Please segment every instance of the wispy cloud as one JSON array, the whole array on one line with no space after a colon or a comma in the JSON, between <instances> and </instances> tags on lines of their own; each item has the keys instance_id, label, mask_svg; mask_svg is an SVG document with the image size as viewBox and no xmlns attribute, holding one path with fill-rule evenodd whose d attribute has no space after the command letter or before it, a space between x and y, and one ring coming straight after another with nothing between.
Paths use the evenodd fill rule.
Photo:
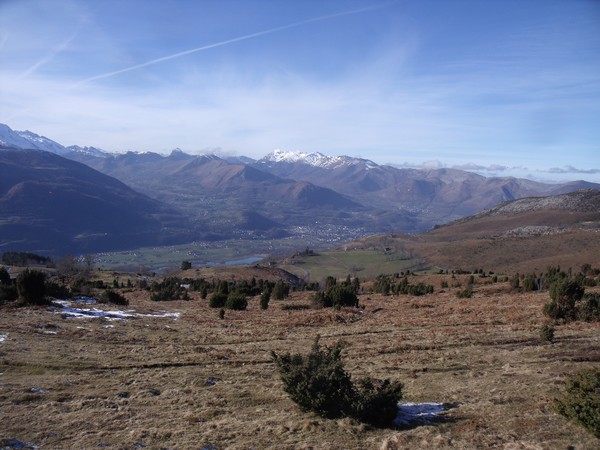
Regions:
<instances>
[{"instance_id":1,"label":"wispy cloud","mask_svg":"<svg viewBox=\"0 0 600 450\"><path fill-rule=\"evenodd\" d=\"M600 174L600 169L594 169L596 168L588 169L579 169L572 166L565 166L561 168L552 168L544 172L555 174Z\"/></svg>"}]
</instances>

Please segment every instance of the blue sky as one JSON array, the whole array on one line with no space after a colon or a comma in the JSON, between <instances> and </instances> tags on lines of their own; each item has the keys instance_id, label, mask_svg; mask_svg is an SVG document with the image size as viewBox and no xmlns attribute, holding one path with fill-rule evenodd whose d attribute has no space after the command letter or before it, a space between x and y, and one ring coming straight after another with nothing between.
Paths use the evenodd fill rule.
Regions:
<instances>
[{"instance_id":1,"label":"blue sky","mask_svg":"<svg viewBox=\"0 0 600 450\"><path fill-rule=\"evenodd\" d=\"M190 153L217 152L259 158L276 149L351 155L401 166L460 167L488 175L517 175L543 180L587 180L600 182L600 0L423 0L378 2L374 0L216 0L212 1L120 0L116 1L0 0L0 121L17 130L29 129L66 145L92 145L112 152L129 150L167 152L176 147Z\"/></svg>"}]
</instances>

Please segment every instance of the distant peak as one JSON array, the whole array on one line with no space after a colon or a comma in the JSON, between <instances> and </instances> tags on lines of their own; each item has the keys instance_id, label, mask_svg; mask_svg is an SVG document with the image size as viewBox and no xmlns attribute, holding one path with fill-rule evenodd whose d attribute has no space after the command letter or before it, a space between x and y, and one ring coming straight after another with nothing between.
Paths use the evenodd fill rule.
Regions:
<instances>
[{"instance_id":1,"label":"distant peak","mask_svg":"<svg viewBox=\"0 0 600 450\"><path fill-rule=\"evenodd\" d=\"M316 167L329 168L354 165L364 163L371 167L375 166L375 164L367 160L345 156L326 156L319 152L308 153L296 151L289 151L277 149L260 160L264 162L287 163L297 163L304 164Z\"/></svg>"}]
</instances>

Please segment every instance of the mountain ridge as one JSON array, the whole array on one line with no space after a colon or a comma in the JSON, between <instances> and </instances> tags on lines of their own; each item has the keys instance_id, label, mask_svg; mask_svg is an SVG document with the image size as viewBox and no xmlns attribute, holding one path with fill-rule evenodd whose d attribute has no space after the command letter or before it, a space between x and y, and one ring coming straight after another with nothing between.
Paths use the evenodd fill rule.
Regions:
<instances>
[{"instance_id":1,"label":"mountain ridge","mask_svg":"<svg viewBox=\"0 0 600 450\"><path fill-rule=\"evenodd\" d=\"M317 237L326 226L328 242L350 240L362 235L393 232L420 233L442 224L475 214L510 200L575 191L583 187L600 190L600 184L583 181L560 184L550 184L512 177L488 177L457 169L442 168L414 169L380 165L366 159L346 156L329 157L318 152L312 153L277 150L258 160L241 157L220 157L216 155L190 155L177 148L167 155L150 152L107 153L92 147L62 146L67 152L64 157L83 164L120 181L146 196L172 207L189 219L192 230L201 230L216 238L242 238L261 239L274 236L292 236L299 227ZM0 128L0 141L13 139L18 145L47 144L56 152L60 144L28 134L30 141L3 124Z\"/></svg>"},{"instance_id":2,"label":"mountain ridge","mask_svg":"<svg viewBox=\"0 0 600 450\"><path fill-rule=\"evenodd\" d=\"M154 245L191 239L193 234L187 231L187 219L179 212L153 199L138 193L120 181L99 172L85 165L46 151L33 149L17 149L2 147L0 153L0 247L3 251L29 249L45 254L76 252L104 251L111 248L134 248L143 245Z\"/></svg>"}]
</instances>

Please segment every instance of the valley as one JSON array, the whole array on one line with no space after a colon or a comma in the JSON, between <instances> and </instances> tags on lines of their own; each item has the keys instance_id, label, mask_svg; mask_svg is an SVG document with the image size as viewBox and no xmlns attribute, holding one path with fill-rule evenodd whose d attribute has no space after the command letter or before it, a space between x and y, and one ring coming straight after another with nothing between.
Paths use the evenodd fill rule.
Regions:
<instances>
[{"instance_id":1,"label":"valley","mask_svg":"<svg viewBox=\"0 0 600 450\"><path fill-rule=\"evenodd\" d=\"M118 252L153 247L202 244L214 248L225 248L230 241L250 241L239 245L242 257L275 253L279 255L308 246L321 249L375 234L418 234L510 201L522 198L554 196L583 189L599 190L600 185L583 181L558 184L549 184L509 177L486 177L458 169L402 169L360 158L341 156L332 157L317 153L275 151L258 160L245 157L220 157L213 154L191 155L177 149L167 155L129 152L114 155L91 147L65 146L31 132L16 132L3 124L0 130L0 239L0 251L33 251L49 255ZM262 241L263 250L246 252L243 248L255 246L251 241ZM198 262L220 262L208 254L197 258ZM303 241L297 248L288 243ZM233 260L226 256L219 261Z\"/></svg>"}]
</instances>

